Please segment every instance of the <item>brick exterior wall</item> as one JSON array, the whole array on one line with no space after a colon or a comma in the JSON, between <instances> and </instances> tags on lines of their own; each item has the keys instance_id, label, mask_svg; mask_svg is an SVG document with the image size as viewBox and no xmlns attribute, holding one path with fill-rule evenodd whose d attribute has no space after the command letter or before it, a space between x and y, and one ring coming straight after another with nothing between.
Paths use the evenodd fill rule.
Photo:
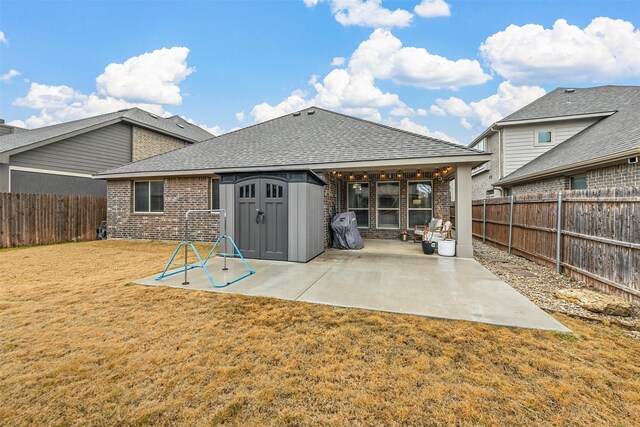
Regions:
<instances>
[{"instance_id":1,"label":"brick exterior wall","mask_svg":"<svg viewBox=\"0 0 640 427\"><path fill-rule=\"evenodd\" d=\"M407 182L410 181L424 179L433 181L433 216L437 218L443 218L443 222L450 219L451 194L450 193L449 181L444 179L440 180L434 179L428 173L426 178L416 178L414 174L405 174L402 179L380 179L377 174L370 174L366 180L359 176L353 182L368 182L370 191L369 200L369 228L359 228L360 233L363 238L378 239L398 239L402 230L407 230L407 204L408 200L407 195ZM400 228L396 229L380 229L376 228L376 208L377 198L376 196L377 182L394 182L400 182ZM334 193L339 193L340 208L340 212L347 212L348 183L351 182L348 178L344 176L340 179L335 178L332 173L328 173L339 190L329 190L333 192L331 196L335 199ZM328 190L325 186L325 195ZM329 225L330 217L327 222Z\"/></svg>"},{"instance_id":2,"label":"brick exterior wall","mask_svg":"<svg viewBox=\"0 0 640 427\"><path fill-rule=\"evenodd\" d=\"M592 169L582 173L577 173L573 175L582 175L586 176L588 189L601 189L634 186L640 186L640 165L624 163L615 165ZM542 193L569 190L570 188L570 176L559 176L512 186L512 194Z\"/></svg>"},{"instance_id":3,"label":"brick exterior wall","mask_svg":"<svg viewBox=\"0 0 640 427\"><path fill-rule=\"evenodd\" d=\"M331 238L330 221L338 212L338 204L337 199L339 181L331 172L322 172L317 174L327 183L324 187L323 206L323 217L325 226L324 239L324 248L330 247L332 242Z\"/></svg>"},{"instance_id":4,"label":"brick exterior wall","mask_svg":"<svg viewBox=\"0 0 640 427\"><path fill-rule=\"evenodd\" d=\"M132 160L136 161L185 147L188 143L182 140L139 127L133 126L132 131Z\"/></svg>"},{"instance_id":5,"label":"brick exterior wall","mask_svg":"<svg viewBox=\"0 0 640 427\"><path fill-rule=\"evenodd\" d=\"M107 185L107 226L108 238L113 239L172 240L184 240L184 215L188 209L209 209L210 201L210 177L193 177L185 178L164 178L164 212L159 214L133 213L133 181L127 180L108 180ZM219 225L218 217L208 214L194 214L190 219L189 227L191 241L213 241L218 237Z\"/></svg>"}]
</instances>

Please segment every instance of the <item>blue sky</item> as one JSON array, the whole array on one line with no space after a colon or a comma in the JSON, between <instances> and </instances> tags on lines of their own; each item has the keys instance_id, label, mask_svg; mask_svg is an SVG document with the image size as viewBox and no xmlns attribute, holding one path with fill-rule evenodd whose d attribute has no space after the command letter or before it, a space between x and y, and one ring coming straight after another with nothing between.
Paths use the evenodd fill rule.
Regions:
<instances>
[{"instance_id":1,"label":"blue sky","mask_svg":"<svg viewBox=\"0 0 640 427\"><path fill-rule=\"evenodd\" d=\"M465 144L494 121L560 85L581 87L605 84L640 84L640 8L637 1L480 1L424 0L390 1L371 0L211 1L109 1L0 1L0 117L18 126L37 127L138 105L161 114L179 114L217 133L279 116L312 104Z\"/></svg>"}]
</instances>

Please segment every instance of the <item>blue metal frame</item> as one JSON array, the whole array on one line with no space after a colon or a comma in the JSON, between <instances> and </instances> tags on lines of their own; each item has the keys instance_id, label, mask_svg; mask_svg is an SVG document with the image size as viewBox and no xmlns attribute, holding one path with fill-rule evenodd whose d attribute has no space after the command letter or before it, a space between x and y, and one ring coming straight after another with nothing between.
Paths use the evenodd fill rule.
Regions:
<instances>
[{"instance_id":1,"label":"blue metal frame","mask_svg":"<svg viewBox=\"0 0 640 427\"><path fill-rule=\"evenodd\" d=\"M250 268L248 264L237 246L230 236L226 235L226 212L223 208L219 210L190 210L185 213L185 240L178 245L169 261L165 267L161 275L155 279L159 281L166 277L172 276L177 274L184 273L185 277L184 285L188 285L187 274L188 271L196 268L202 268L210 283L216 288L223 288L241 280L256 273L255 269ZM188 214L196 212L220 213L223 217L224 233L218 237L213 247L203 260L193 243L189 240L188 225ZM224 256L224 265L223 270L227 270L227 257L240 258L248 272L225 283L217 283L208 271L206 265L223 240L230 242L234 250L232 253L218 253L218 256ZM197 257L198 262L193 264L187 263L187 254L189 247ZM184 263L177 263L173 261L183 247L185 258ZM168 272L169 268L173 265L183 267L174 271ZM227 246L225 243L225 250Z\"/></svg>"}]
</instances>

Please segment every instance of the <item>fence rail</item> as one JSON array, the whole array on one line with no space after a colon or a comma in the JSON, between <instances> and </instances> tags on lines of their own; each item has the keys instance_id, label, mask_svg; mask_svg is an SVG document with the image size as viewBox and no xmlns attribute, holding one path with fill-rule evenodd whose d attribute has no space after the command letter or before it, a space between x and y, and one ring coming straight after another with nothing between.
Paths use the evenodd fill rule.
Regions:
<instances>
[{"instance_id":1,"label":"fence rail","mask_svg":"<svg viewBox=\"0 0 640 427\"><path fill-rule=\"evenodd\" d=\"M106 217L106 198L93 196L61 195L6 193L0 193L0 247L7 247L45 244L94 239L96 229Z\"/></svg>"},{"instance_id":2,"label":"fence rail","mask_svg":"<svg viewBox=\"0 0 640 427\"><path fill-rule=\"evenodd\" d=\"M472 231L474 236L498 245L513 253L523 256L541 264L556 268L557 272L577 278L599 288L640 304L640 189L635 187L602 190L577 190L558 193L534 194L472 201Z\"/></svg>"}]
</instances>

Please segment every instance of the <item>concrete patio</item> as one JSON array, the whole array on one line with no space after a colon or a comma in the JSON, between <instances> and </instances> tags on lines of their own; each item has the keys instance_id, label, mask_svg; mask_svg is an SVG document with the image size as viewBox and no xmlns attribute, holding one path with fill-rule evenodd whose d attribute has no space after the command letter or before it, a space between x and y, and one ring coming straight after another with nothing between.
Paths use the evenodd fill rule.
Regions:
<instances>
[{"instance_id":1,"label":"concrete patio","mask_svg":"<svg viewBox=\"0 0 640 427\"><path fill-rule=\"evenodd\" d=\"M436 254L429 256L422 254L420 245L412 242L365 240L365 250L349 251L330 249L315 259L305 264L277 261L247 260L257 273L225 288L213 288L201 268L189 271L189 285L183 286L183 275L179 274L156 281L159 274L133 281L138 284L268 297L345 307L375 310L457 320L464 320L506 326L569 332L569 330L526 298L472 259L440 257ZM211 274L218 283L225 283L247 271L238 259L228 260L229 271L222 271L222 259L212 259L207 266Z\"/></svg>"}]
</instances>

